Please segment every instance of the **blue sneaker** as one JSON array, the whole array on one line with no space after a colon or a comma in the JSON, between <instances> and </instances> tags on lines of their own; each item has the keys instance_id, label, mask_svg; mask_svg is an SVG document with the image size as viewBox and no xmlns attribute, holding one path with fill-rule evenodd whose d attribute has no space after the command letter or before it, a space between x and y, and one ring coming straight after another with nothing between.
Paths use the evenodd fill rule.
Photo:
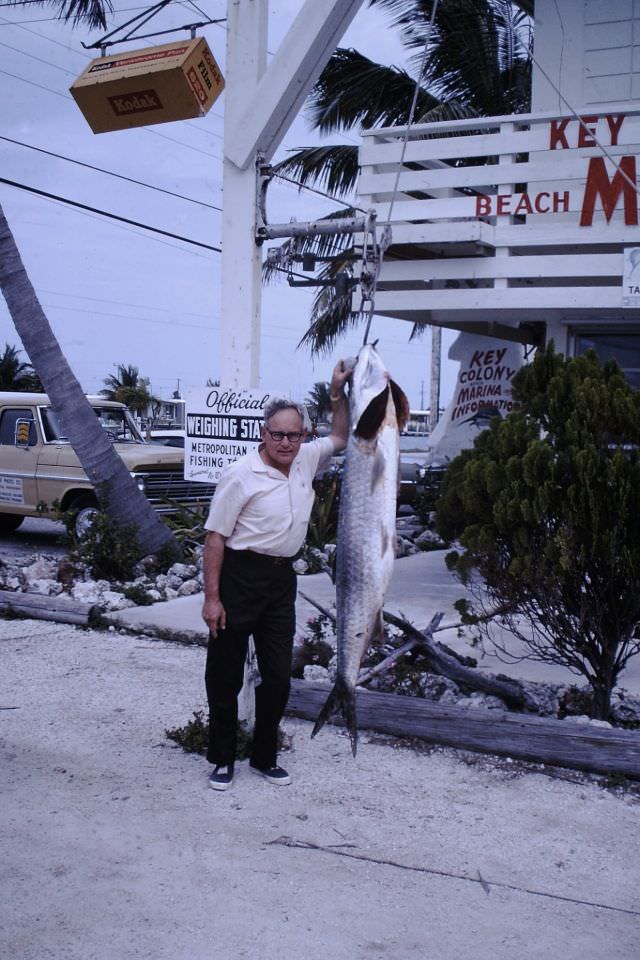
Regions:
<instances>
[{"instance_id":1,"label":"blue sneaker","mask_svg":"<svg viewBox=\"0 0 640 960\"><path fill-rule=\"evenodd\" d=\"M271 783L278 785L287 785L291 783L291 778L287 771L277 765L269 768L265 768L259 767L250 760L249 767L252 772L263 777Z\"/></svg>"},{"instance_id":2,"label":"blue sneaker","mask_svg":"<svg viewBox=\"0 0 640 960\"><path fill-rule=\"evenodd\" d=\"M223 765L216 765L213 770L208 779L209 785L213 790L224 791L230 787L234 776L234 763Z\"/></svg>"}]
</instances>

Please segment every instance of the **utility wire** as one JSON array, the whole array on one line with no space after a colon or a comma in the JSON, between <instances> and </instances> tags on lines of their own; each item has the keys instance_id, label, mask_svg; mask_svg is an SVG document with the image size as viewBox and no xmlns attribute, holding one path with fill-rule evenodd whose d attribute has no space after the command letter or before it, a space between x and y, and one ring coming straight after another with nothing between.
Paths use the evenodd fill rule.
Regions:
<instances>
[{"instance_id":1,"label":"utility wire","mask_svg":"<svg viewBox=\"0 0 640 960\"><path fill-rule=\"evenodd\" d=\"M207 244L127 218L45 191L1 177L0 182L13 187L50 199L87 211L121 222L206 249L219 253L223 252L220 247Z\"/></svg>"},{"instance_id":2,"label":"utility wire","mask_svg":"<svg viewBox=\"0 0 640 960\"><path fill-rule=\"evenodd\" d=\"M391 217L393 208L398 190L400 176L403 165L410 133L414 120L420 87L426 64L431 34L439 4L439 0L435 0L432 7L430 19L427 29L419 71L416 79L409 117L403 140L400 160L398 165L393 188L391 200L387 216L387 224L391 224ZM374 312L378 276L382 267L384 256L384 249L380 245L379 250L379 256L374 275L370 300L370 306L364 335L363 344L367 344Z\"/></svg>"},{"instance_id":3,"label":"utility wire","mask_svg":"<svg viewBox=\"0 0 640 960\"><path fill-rule=\"evenodd\" d=\"M18 26L27 23L54 22L65 23L64 19L59 15L54 17L41 18L21 21L4 21L1 25L14 25ZM15 9L19 6L23 6L32 3L38 3L43 6L43 0L21 0L18 2L15 0L15 2L9 3L0 3L0 8L11 7ZM137 7L123 8L116 12L121 13L146 9L144 6Z\"/></svg>"},{"instance_id":4,"label":"utility wire","mask_svg":"<svg viewBox=\"0 0 640 960\"><path fill-rule=\"evenodd\" d=\"M63 98L70 101L72 98L66 94L60 92L31 80L25 78L11 73L0 68L0 74L13 78L35 87Z\"/></svg>"},{"instance_id":5,"label":"utility wire","mask_svg":"<svg viewBox=\"0 0 640 960\"><path fill-rule=\"evenodd\" d=\"M346 204L346 200L335 197L330 194L296 180L274 170L274 176L278 179L284 180L300 189L303 189L316 194L335 203L337 203L341 206L347 205L350 209L357 210L365 214L369 212L362 208L351 204Z\"/></svg>"},{"instance_id":6,"label":"utility wire","mask_svg":"<svg viewBox=\"0 0 640 960\"><path fill-rule=\"evenodd\" d=\"M628 184L633 187L634 191L640 196L640 188L637 183L633 181L617 162L613 156L599 140L591 128L589 128L585 122L575 109L562 93L553 80L531 53L532 60L545 78L551 85L561 101L567 108L580 125L589 135L605 157L612 163L615 169Z\"/></svg>"},{"instance_id":7,"label":"utility wire","mask_svg":"<svg viewBox=\"0 0 640 960\"><path fill-rule=\"evenodd\" d=\"M214 159L222 159L219 155L202 150L185 142L145 127L144 132L148 133L175 143ZM72 99L69 95L60 92L26 79L26 78L0 70L0 72L26 83L55 94L66 99ZM70 51L68 45L52 38L44 36L36 31L32 30L27 27L22 26L19 28L39 39L62 47L67 55ZM199 132L223 139L220 134L197 127L195 123L183 120L183 124L199 129ZM87 60L92 60L91 55L77 50L71 51ZM0 17L0 25L6 24L15 25L12 21ZM11 48L28 57L35 56L17 48ZM58 69L66 69L46 61L42 61ZM66 70L69 75L75 76L74 72ZM220 115L213 112L212 116L220 117Z\"/></svg>"},{"instance_id":8,"label":"utility wire","mask_svg":"<svg viewBox=\"0 0 640 960\"><path fill-rule=\"evenodd\" d=\"M164 188L158 187L136 179L72 158L1 135L0 139L55 158L126 181L180 199L218 211L222 211L221 207L179 194Z\"/></svg>"},{"instance_id":9,"label":"utility wire","mask_svg":"<svg viewBox=\"0 0 640 960\"><path fill-rule=\"evenodd\" d=\"M142 128L145 132L166 140L203 155L211 159L215 159L222 160L220 156L201 149L155 130L148 128ZM71 96L23 77L16 75L5 70L0 69L0 74L7 76L47 92L58 96L68 101L75 102Z\"/></svg>"}]
</instances>

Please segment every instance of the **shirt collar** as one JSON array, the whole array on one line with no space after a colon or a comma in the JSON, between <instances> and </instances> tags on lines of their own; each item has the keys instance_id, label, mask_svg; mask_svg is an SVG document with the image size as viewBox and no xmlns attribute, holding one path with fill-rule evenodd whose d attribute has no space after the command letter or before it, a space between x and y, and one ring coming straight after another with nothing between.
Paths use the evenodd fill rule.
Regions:
<instances>
[{"instance_id":1,"label":"shirt collar","mask_svg":"<svg viewBox=\"0 0 640 960\"><path fill-rule=\"evenodd\" d=\"M256 473L264 473L271 477L287 481L289 478L276 468L272 467L264 462L259 454L264 445L260 444L258 448L253 453L250 462L251 469ZM297 455L292 464L292 468L297 464L298 458Z\"/></svg>"}]
</instances>

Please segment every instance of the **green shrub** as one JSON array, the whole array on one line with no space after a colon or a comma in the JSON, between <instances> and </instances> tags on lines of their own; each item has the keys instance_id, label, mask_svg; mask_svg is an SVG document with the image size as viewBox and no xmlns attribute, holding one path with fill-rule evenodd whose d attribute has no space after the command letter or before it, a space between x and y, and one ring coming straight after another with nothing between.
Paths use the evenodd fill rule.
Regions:
<instances>
[{"instance_id":1,"label":"green shrub","mask_svg":"<svg viewBox=\"0 0 640 960\"><path fill-rule=\"evenodd\" d=\"M166 737L180 745L188 753L195 753L206 756L209 739L209 719L205 721L203 711L194 711L193 718L183 727L165 730ZM253 738L252 731L247 730L245 725L238 723L236 745L236 758L240 760L247 759L251 754ZM291 738L280 728L278 732L278 750L283 751L291 748Z\"/></svg>"},{"instance_id":2,"label":"green shrub","mask_svg":"<svg viewBox=\"0 0 640 960\"><path fill-rule=\"evenodd\" d=\"M462 549L450 555L448 564L468 586L475 600L467 615L481 615L478 624L496 644L495 623L524 642L532 659L560 664L585 677L593 691L592 715L608 720L611 692L628 660L640 650L640 393L632 389L614 360L601 366L594 352L568 360L554 352L552 344L513 377L513 394L518 406L503 420L496 420L450 465L437 506L437 531L446 541L458 540ZM481 620L489 611L497 611L497 620Z\"/></svg>"}]
</instances>

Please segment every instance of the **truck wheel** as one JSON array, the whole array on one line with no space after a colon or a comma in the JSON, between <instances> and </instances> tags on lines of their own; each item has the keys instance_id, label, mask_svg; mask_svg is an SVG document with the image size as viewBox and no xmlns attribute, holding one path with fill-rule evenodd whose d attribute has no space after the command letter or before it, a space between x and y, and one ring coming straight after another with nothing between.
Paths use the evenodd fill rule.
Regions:
<instances>
[{"instance_id":1,"label":"truck wheel","mask_svg":"<svg viewBox=\"0 0 640 960\"><path fill-rule=\"evenodd\" d=\"M77 539L81 540L85 538L98 511L98 505L95 499L88 497L83 497L74 502L73 509L75 510L74 523L74 533Z\"/></svg>"},{"instance_id":2,"label":"truck wheel","mask_svg":"<svg viewBox=\"0 0 640 960\"><path fill-rule=\"evenodd\" d=\"M18 529L25 518L19 515L0 513L0 533L11 533Z\"/></svg>"}]
</instances>

